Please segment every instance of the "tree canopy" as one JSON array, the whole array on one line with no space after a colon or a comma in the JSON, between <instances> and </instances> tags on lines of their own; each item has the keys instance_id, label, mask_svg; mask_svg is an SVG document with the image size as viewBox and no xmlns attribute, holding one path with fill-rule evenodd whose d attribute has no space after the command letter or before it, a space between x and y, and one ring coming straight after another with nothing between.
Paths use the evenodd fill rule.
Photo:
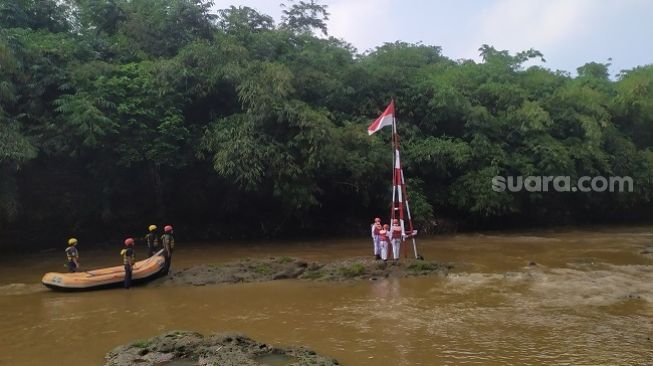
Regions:
<instances>
[{"instance_id":1,"label":"tree canopy","mask_svg":"<svg viewBox=\"0 0 653 366\"><path fill-rule=\"evenodd\" d=\"M395 98L409 189L418 226L432 229L438 219L453 220L468 228L625 220L650 217L653 183L653 65L622 71L615 80L609 78L608 64L592 62L578 67L578 76L525 64L532 59L544 60L542 53L533 49L513 54L484 44L478 49L483 62L448 59L437 46L399 42L387 43L362 55L345 41L327 36L328 8L312 0L285 3L281 23L249 7L235 6L213 12L211 2L199 0L24 0L0 2L0 238L5 242L59 240L73 234L97 241L143 230L149 223L174 223L187 238L364 233L370 218L389 212L391 156L389 131L367 137L366 126ZM635 180L633 193L493 192L491 178L505 175L630 176Z\"/></svg>"}]
</instances>

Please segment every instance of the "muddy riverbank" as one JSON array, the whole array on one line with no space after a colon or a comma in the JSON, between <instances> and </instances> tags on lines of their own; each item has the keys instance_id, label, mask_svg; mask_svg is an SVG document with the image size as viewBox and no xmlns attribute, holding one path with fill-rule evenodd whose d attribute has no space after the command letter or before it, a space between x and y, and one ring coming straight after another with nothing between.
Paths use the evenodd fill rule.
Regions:
<instances>
[{"instance_id":1,"label":"muddy riverbank","mask_svg":"<svg viewBox=\"0 0 653 366\"><path fill-rule=\"evenodd\" d=\"M376 280L387 278L400 278L432 275L445 276L454 267L450 264L431 261L407 259L385 262L363 257L336 260L325 262L308 261L292 257L273 257L269 258L250 258L217 264L199 265L174 271L166 278L158 282L159 285L184 285L201 286L228 283L237 283L260 282L289 279L324 281Z\"/></svg>"},{"instance_id":2,"label":"muddy riverbank","mask_svg":"<svg viewBox=\"0 0 653 366\"><path fill-rule=\"evenodd\" d=\"M284 348L276 347L261 343L239 334L223 333L214 334L206 337L199 333L183 331L172 331L164 334L118 347L107 353L105 366L124 366L139 365L143 366L176 365L235 365L250 366L273 365L313 365L332 366L339 365L338 361L318 354L308 349L299 347Z\"/></svg>"}]
</instances>

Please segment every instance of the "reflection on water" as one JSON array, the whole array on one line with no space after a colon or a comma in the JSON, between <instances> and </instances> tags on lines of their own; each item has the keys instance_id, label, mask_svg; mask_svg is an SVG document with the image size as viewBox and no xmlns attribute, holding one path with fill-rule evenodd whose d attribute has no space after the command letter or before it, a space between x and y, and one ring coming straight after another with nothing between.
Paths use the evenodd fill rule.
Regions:
<instances>
[{"instance_id":1,"label":"reflection on water","mask_svg":"<svg viewBox=\"0 0 653 366\"><path fill-rule=\"evenodd\" d=\"M421 241L426 258L455 262L457 270L447 278L431 277L333 284L292 281L207 287L146 287L82 293L54 293L37 284L41 274L60 265L61 259L43 255L15 258L0 268L0 365L102 364L104 353L117 345L153 336L168 330L182 329L203 332L237 331L272 345L303 345L339 360L346 365L648 365L653 359L653 260L637 253L650 242L649 228L599 230L437 237ZM316 260L365 254L370 243L345 241L323 243L226 246L190 246L176 252L175 266L228 260L245 256L292 255ZM101 266L110 264L114 253L86 251L85 262Z\"/></svg>"}]
</instances>

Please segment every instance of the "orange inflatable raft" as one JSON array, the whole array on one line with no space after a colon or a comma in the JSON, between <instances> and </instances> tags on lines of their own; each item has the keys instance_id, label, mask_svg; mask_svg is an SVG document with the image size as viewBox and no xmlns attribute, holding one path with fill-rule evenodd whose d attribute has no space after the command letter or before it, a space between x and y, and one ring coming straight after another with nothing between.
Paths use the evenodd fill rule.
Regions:
<instances>
[{"instance_id":1,"label":"orange inflatable raft","mask_svg":"<svg viewBox=\"0 0 653 366\"><path fill-rule=\"evenodd\" d=\"M53 290L70 291L92 290L123 286L125 275L124 265L106 268L82 272L68 273L62 273L50 272L45 274L42 279L42 284ZM165 271L165 260L160 250L158 253L147 259L134 263L132 271L132 284L144 283L163 275Z\"/></svg>"}]
</instances>

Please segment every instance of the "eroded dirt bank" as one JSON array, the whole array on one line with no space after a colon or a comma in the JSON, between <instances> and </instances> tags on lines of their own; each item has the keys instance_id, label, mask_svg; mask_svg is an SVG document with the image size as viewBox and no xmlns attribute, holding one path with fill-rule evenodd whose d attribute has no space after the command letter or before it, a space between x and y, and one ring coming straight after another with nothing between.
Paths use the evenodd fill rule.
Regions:
<instances>
[{"instance_id":1,"label":"eroded dirt bank","mask_svg":"<svg viewBox=\"0 0 653 366\"><path fill-rule=\"evenodd\" d=\"M355 258L339 260L327 263L309 262L297 258L287 257L275 257L264 259L246 259L220 264L201 265L173 271L170 275L158 284L163 285L190 285L199 286L225 283L258 282L285 279L294 279L328 281L364 280L373 280L391 277L397 278L430 275L437 275L446 276L452 267L450 264L421 260L404 259L396 262L390 261L386 263L370 258Z\"/></svg>"}]
</instances>

